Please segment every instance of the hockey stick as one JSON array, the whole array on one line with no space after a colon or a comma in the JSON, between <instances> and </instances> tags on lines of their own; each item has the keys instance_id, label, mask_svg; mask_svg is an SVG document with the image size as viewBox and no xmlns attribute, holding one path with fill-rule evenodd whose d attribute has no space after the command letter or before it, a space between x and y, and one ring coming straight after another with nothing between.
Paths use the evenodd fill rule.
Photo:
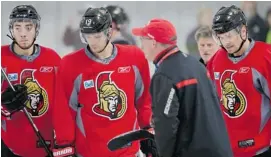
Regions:
<instances>
[{"instance_id":1,"label":"hockey stick","mask_svg":"<svg viewBox=\"0 0 271 157\"><path fill-rule=\"evenodd\" d=\"M42 144L43 145L45 150L49 157L53 157L53 155L46 143L40 132L36 126L32 119L28 113L27 109L24 106L23 111L29 121L31 125L34 130L34 131L39 139L39 140ZM1 66L1 71L4 76L5 80L7 80L7 81L9 85L12 89L14 92L15 90L15 89L9 79L2 67Z\"/></svg>"},{"instance_id":2,"label":"hockey stick","mask_svg":"<svg viewBox=\"0 0 271 157\"><path fill-rule=\"evenodd\" d=\"M147 130L145 130L141 129L141 130L132 131L121 134L111 139L107 145L109 149L109 150L114 151L121 148L126 145L130 143L131 142L139 140L149 139L154 140L154 135Z\"/></svg>"}]
</instances>

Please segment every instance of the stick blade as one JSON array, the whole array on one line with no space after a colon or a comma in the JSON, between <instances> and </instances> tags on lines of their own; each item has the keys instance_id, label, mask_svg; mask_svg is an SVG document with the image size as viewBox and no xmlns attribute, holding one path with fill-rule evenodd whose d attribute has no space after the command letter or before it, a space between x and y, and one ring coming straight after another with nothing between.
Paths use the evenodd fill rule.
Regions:
<instances>
[{"instance_id":1,"label":"stick blade","mask_svg":"<svg viewBox=\"0 0 271 157\"><path fill-rule=\"evenodd\" d=\"M130 143L131 142L139 140L150 139L154 139L154 135L146 130L135 130L137 131L132 131L121 134L115 137L110 140L107 146L108 146L109 150L114 151L121 148L126 145Z\"/></svg>"}]
</instances>

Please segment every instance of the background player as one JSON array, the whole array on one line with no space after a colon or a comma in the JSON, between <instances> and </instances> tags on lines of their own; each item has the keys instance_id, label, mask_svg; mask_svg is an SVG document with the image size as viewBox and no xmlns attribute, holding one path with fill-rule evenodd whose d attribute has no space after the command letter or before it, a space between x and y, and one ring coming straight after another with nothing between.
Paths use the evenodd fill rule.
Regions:
<instances>
[{"instance_id":1,"label":"background player","mask_svg":"<svg viewBox=\"0 0 271 157\"><path fill-rule=\"evenodd\" d=\"M116 5L109 5L105 7L109 12L111 14L112 20L112 34L111 41L115 44L136 45L135 39L133 37L128 31L127 28L129 23L129 19L128 15L123 8Z\"/></svg>"}]
</instances>

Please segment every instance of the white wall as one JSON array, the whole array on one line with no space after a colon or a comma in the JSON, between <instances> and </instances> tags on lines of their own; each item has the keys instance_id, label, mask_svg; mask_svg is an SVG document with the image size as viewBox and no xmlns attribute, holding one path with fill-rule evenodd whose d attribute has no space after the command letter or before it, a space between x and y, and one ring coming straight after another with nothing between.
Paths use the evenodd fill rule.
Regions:
<instances>
[{"instance_id":1,"label":"white wall","mask_svg":"<svg viewBox=\"0 0 271 157\"><path fill-rule=\"evenodd\" d=\"M108 2L104 1L96 2L98 1L88 2L73 2L71 1L67 2L41 1L37 2L9 1L2 2L1 3L1 44L6 44L10 43L10 39L6 35L8 32L8 20L10 12L16 5L23 4L32 4L37 10L41 16L41 30L37 42L42 45L50 47L56 50L62 56L72 51L72 47L66 47L62 42L62 36L66 26L70 22L72 22L75 28L79 26L79 21L80 19L77 13L78 10L84 10L90 5L98 7L108 4L117 4L125 8L130 16L131 22L131 27L143 26L145 24L152 18L157 17L165 18L171 21L176 27L178 34L178 44L181 49L186 52L185 41L188 34L196 25L196 16L198 9L204 6L212 8L215 13L220 7L224 5L228 6L233 4L240 6L241 2L231 2L229 1L223 2L161 2L150 1L130 2L122 2L112 1ZM271 6L271 2L258 2L258 9L261 16L264 18L267 8Z\"/></svg>"}]
</instances>

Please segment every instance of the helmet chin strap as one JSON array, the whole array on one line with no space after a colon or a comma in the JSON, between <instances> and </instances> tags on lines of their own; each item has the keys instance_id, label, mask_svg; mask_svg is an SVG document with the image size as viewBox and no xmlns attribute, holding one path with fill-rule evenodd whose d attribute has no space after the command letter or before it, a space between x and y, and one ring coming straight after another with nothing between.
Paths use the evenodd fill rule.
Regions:
<instances>
[{"instance_id":1,"label":"helmet chin strap","mask_svg":"<svg viewBox=\"0 0 271 157\"><path fill-rule=\"evenodd\" d=\"M24 48L20 46L13 36L10 30L10 34L12 35L7 34L8 37L12 40L13 40L13 43L20 47L22 50L26 50L32 47L33 46L35 41L36 41L37 33L37 31L35 37L36 38L34 38L32 43L27 47L24 47ZM34 51L34 50L33 49L33 51Z\"/></svg>"},{"instance_id":2,"label":"helmet chin strap","mask_svg":"<svg viewBox=\"0 0 271 157\"><path fill-rule=\"evenodd\" d=\"M108 45L110 41L111 40L107 38L107 40L106 44L103 49L96 53L100 53L103 52Z\"/></svg>"},{"instance_id":3,"label":"helmet chin strap","mask_svg":"<svg viewBox=\"0 0 271 157\"><path fill-rule=\"evenodd\" d=\"M240 35L240 36L242 40L242 41L238 49L234 52L232 53L235 54L236 54L240 51L244 44L246 40L242 39L241 34Z\"/></svg>"},{"instance_id":4,"label":"helmet chin strap","mask_svg":"<svg viewBox=\"0 0 271 157\"><path fill-rule=\"evenodd\" d=\"M241 39L243 40L242 41L239 47L236 51L231 54L231 55L236 54L240 51L244 44L246 40ZM227 50L223 47L225 46L221 46L221 48L223 48L226 52ZM220 40L220 42L221 42L221 41Z\"/></svg>"},{"instance_id":5,"label":"helmet chin strap","mask_svg":"<svg viewBox=\"0 0 271 157\"><path fill-rule=\"evenodd\" d=\"M242 40L242 41L239 47L236 51L232 53L233 54L231 55L236 54L240 51L244 44L247 38L248 34L246 34L246 39L244 40L241 35L241 34L240 32L240 37ZM220 44L223 49L226 50L222 44L221 40L219 39Z\"/></svg>"},{"instance_id":6,"label":"helmet chin strap","mask_svg":"<svg viewBox=\"0 0 271 157\"><path fill-rule=\"evenodd\" d=\"M96 53L100 53L104 51L110 42L110 40L112 36L112 33L110 36L109 31L108 29L107 36L107 40L106 44L103 49Z\"/></svg>"}]
</instances>

